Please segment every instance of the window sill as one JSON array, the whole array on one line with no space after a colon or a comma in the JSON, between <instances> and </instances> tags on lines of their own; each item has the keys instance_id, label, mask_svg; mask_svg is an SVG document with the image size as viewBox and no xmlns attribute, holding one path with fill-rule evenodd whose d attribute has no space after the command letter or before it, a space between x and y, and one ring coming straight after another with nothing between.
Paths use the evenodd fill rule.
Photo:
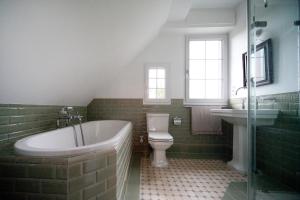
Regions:
<instances>
[{"instance_id":1,"label":"window sill","mask_svg":"<svg viewBox=\"0 0 300 200\"><path fill-rule=\"evenodd\" d=\"M159 101L153 102L155 101L151 102L147 101L143 101L143 105L171 105L171 100L169 101Z\"/></svg>"},{"instance_id":2,"label":"window sill","mask_svg":"<svg viewBox=\"0 0 300 200\"><path fill-rule=\"evenodd\" d=\"M214 101L216 102L211 101L195 102L184 101L183 106L184 104L184 107L200 106L228 106L228 101Z\"/></svg>"}]
</instances>

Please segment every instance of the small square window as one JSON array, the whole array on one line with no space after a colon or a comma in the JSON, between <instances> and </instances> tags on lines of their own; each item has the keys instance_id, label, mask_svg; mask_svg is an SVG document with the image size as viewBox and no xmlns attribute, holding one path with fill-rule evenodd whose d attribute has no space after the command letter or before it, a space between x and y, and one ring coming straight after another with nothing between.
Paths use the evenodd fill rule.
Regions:
<instances>
[{"instance_id":1,"label":"small square window","mask_svg":"<svg viewBox=\"0 0 300 200\"><path fill-rule=\"evenodd\" d=\"M168 96L168 83L167 85L168 77L168 65L164 64L147 64L145 67L145 89L144 104L170 104L170 99Z\"/></svg>"}]
</instances>

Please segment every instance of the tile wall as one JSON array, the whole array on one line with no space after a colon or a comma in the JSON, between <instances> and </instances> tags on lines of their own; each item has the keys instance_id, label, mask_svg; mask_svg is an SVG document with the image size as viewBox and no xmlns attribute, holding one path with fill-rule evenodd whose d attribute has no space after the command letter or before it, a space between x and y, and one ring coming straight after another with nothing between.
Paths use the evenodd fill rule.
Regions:
<instances>
[{"instance_id":1,"label":"tile wall","mask_svg":"<svg viewBox=\"0 0 300 200\"><path fill-rule=\"evenodd\" d=\"M146 113L151 112L170 113L169 132L174 136L174 143L167 152L171 156L185 156L201 158L217 158L224 159L228 158L227 153L230 149L226 143L228 139L227 134L219 135L191 135L191 116L189 107L184 107L182 99L172 99L171 105L143 105L143 99L95 99L87 106L88 120L114 119L127 120L132 121L133 125L133 137L134 151L139 152L149 152L149 146L147 141L146 118ZM182 126L174 126L171 119L176 116L181 117L182 119ZM143 137L143 143L140 142L140 137Z\"/></svg>"},{"instance_id":2,"label":"tile wall","mask_svg":"<svg viewBox=\"0 0 300 200\"><path fill-rule=\"evenodd\" d=\"M37 133L55 129L57 128L57 124L58 114L62 106L52 106L44 105L46 106L28 105L4 104L0 104L0 146L8 145L13 142L23 137ZM84 121L86 121L87 115L87 111L86 107L74 107L74 113L78 112L80 115L84 116Z\"/></svg>"},{"instance_id":3,"label":"tile wall","mask_svg":"<svg viewBox=\"0 0 300 200\"><path fill-rule=\"evenodd\" d=\"M300 191L300 124L299 101L299 92L291 92L293 93L288 93L269 95L261 96L257 97L258 109L277 109L280 111L277 120L273 126L263 126L257 127L256 134L256 157L258 173L262 172L264 174L268 175L297 190ZM241 106L241 101L237 99L231 101L231 106L238 108Z\"/></svg>"}]
</instances>

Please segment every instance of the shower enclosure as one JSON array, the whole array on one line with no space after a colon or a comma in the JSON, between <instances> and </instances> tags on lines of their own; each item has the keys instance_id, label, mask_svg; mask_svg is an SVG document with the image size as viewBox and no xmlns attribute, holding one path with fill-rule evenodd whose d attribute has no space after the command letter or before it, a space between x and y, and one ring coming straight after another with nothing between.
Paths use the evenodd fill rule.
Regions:
<instances>
[{"instance_id":1,"label":"shower enclosure","mask_svg":"<svg viewBox=\"0 0 300 200\"><path fill-rule=\"evenodd\" d=\"M248 56L247 63L249 67L246 68L247 75L248 97L248 137L249 157L250 159L248 173L248 200L274 199L283 200L293 200L300 199L300 105L299 100L300 78L299 55L299 30L300 26L299 9L299 0L248 0ZM273 125L263 126L259 126L256 116L257 109L271 109L278 110L279 114Z\"/></svg>"}]
</instances>

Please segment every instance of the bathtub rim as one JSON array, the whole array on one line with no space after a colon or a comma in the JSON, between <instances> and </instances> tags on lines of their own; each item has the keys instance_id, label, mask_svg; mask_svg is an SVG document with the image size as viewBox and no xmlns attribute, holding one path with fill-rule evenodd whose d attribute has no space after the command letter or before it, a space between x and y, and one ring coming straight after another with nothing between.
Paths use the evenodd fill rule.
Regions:
<instances>
[{"instance_id":1,"label":"bathtub rim","mask_svg":"<svg viewBox=\"0 0 300 200\"><path fill-rule=\"evenodd\" d=\"M86 124L94 122L107 122L111 121L116 122L126 122L123 127L119 129L118 133L109 139L101 142L85 146L76 147L68 148L59 148L55 149L30 147L25 143L31 138L36 137L39 135L46 134L54 131L72 128L72 126L65 127L44 132L28 136L16 141L14 144L14 150L15 154L20 156L41 157L72 157L77 156L96 151L99 152L105 152L114 150L117 151L122 143L125 139L132 131L132 122L124 120L94 120L92 121L85 122L82 124ZM130 129L123 134L120 134L126 129ZM78 127L78 124L74 125Z\"/></svg>"}]
</instances>

